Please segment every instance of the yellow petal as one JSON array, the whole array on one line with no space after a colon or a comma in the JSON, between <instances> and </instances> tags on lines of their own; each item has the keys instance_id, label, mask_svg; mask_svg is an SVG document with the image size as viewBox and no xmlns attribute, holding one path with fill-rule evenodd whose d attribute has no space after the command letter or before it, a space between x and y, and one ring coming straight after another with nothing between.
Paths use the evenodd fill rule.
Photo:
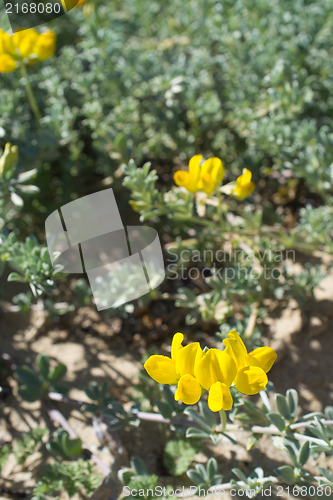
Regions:
<instances>
[{"instance_id":1,"label":"yellow petal","mask_svg":"<svg viewBox=\"0 0 333 500\"><path fill-rule=\"evenodd\" d=\"M178 332L173 336L173 338L171 348L171 357L174 361L176 358L176 356L178 352L183 346L182 347L182 342L184 338L184 336L182 333Z\"/></svg>"},{"instance_id":2,"label":"yellow petal","mask_svg":"<svg viewBox=\"0 0 333 500\"><path fill-rule=\"evenodd\" d=\"M222 180L224 175L224 168L221 160L217 157L213 157L205 161L201 167L199 186L205 193L210 194Z\"/></svg>"},{"instance_id":3,"label":"yellow petal","mask_svg":"<svg viewBox=\"0 0 333 500\"><path fill-rule=\"evenodd\" d=\"M243 171L242 175L237 178L236 181L236 185L235 190L233 194L236 198L241 199L243 199L250 195L253 191L255 187L255 184L251 181L252 177L252 172L245 168Z\"/></svg>"},{"instance_id":4,"label":"yellow petal","mask_svg":"<svg viewBox=\"0 0 333 500\"><path fill-rule=\"evenodd\" d=\"M244 168L242 172L242 175L238 177L237 181L236 181L240 186L244 186L251 182L252 176L252 172L249 170L245 168Z\"/></svg>"},{"instance_id":5,"label":"yellow petal","mask_svg":"<svg viewBox=\"0 0 333 500\"><path fill-rule=\"evenodd\" d=\"M14 48L12 36L2 30L0 30L0 54L6 54L15 55L15 48Z\"/></svg>"},{"instance_id":6,"label":"yellow petal","mask_svg":"<svg viewBox=\"0 0 333 500\"><path fill-rule=\"evenodd\" d=\"M199 362L203 355L203 352L198 342L194 342L184 347L178 351L176 358L176 370L181 376L187 374L194 375L195 368Z\"/></svg>"},{"instance_id":7,"label":"yellow petal","mask_svg":"<svg viewBox=\"0 0 333 500\"><path fill-rule=\"evenodd\" d=\"M248 355L248 364L251 366L257 366L261 368L266 374L270 370L277 357L277 353L273 349L269 347L261 347L252 351Z\"/></svg>"},{"instance_id":8,"label":"yellow petal","mask_svg":"<svg viewBox=\"0 0 333 500\"><path fill-rule=\"evenodd\" d=\"M201 168L201 174L204 175L208 174L210 175L212 179L216 184L222 181L224 174L224 168L222 162L219 158L215 157L206 160L203 164Z\"/></svg>"},{"instance_id":9,"label":"yellow petal","mask_svg":"<svg viewBox=\"0 0 333 500\"><path fill-rule=\"evenodd\" d=\"M259 367L255 366L248 366L238 371L235 380L235 385L237 389L242 393L247 395L251 395L256 394L263 390L267 384L268 380L266 373Z\"/></svg>"},{"instance_id":10,"label":"yellow petal","mask_svg":"<svg viewBox=\"0 0 333 500\"><path fill-rule=\"evenodd\" d=\"M34 47L37 40L39 36L38 32L34 29L28 29L23 31L18 32L13 34L13 43L15 47L19 52L20 56L25 58L31 56L34 52Z\"/></svg>"},{"instance_id":11,"label":"yellow petal","mask_svg":"<svg viewBox=\"0 0 333 500\"><path fill-rule=\"evenodd\" d=\"M208 390L215 382L219 381L224 383L229 387L232 383L236 374L236 365L233 359L226 351L227 350L222 351L218 349L209 349L202 357L195 369L195 375L201 385Z\"/></svg>"},{"instance_id":12,"label":"yellow petal","mask_svg":"<svg viewBox=\"0 0 333 500\"><path fill-rule=\"evenodd\" d=\"M198 183L198 185L199 189L204 191L207 194L211 194L212 192L215 188L215 183L214 183L210 174L206 173L207 174L202 174Z\"/></svg>"},{"instance_id":13,"label":"yellow petal","mask_svg":"<svg viewBox=\"0 0 333 500\"><path fill-rule=\"evenodd\" d=\"M154 355L149 357L144 366L149 376L159 383L173 385L177 383L178 379L174 361L172 361L169 357L161 355Z\"/></svg>"},{"instance_id":14,"label":"yellow petal","mask_svg":"<svg viewBox=\"0 0 333 500\"><path fill-rule=\"evenodd\" d=\"M190 176L189 172L185 171L176 171L173 177L175 182L178 186L183 187L189 191L190 192L194 193L198 191L199 190L197 182Z\"/></svg>"},{"instance_id":15,"label":"yellow petal","mask_svg":"<svg viewBox=\"0 0 333 500\"><path fill-rule=\"evenodd\" d=\"M236 364L238 370L248 365L247 356L247 351L245 345L236 330L232 330L232 331L228 333L229 338L224 340L223 342L226 347L227 352L234 360Z\"/></svg>"},{"instance_id":16,"label":"yellow petal","mask_svg":"<svg viewBox=\"0 0 333 500\"><path fill-rule=\"evenodd\" d=\"M208 401L208 405L211 411L215 412L219 411L223 409L226 410L230 410L232 406L233 402L231 394L229 389L226 384L216 381L211 387L209 391Z\"/></svg>"},{"instance_id":17,"label":"yellow petal","mask_svg":"<svg viewBox=\"0 0 333 500\"><path fill-rule=\"evenodd\" d=\"M6 54L0 54L0 73L3 72L5 73L14 71L16 68L16 63L15 61L10 55Z\"/></svg>"},{"instance_id":18,"label":"yellow petal","mask_svg":"<svg viewBox=\"0 0 333 500\"><path fill-rule=\"evenodd\" d=\"M201 158L202 160L202 155L196 155L192 157L189 162L189 173L192 178L195 179L196 183L199 179L201 170L200 164Z\"/></svg>"},{"instance_id":19,"label":"yellow petal","mask_svg":"<svg viewBox=\"0 0 333 500\"><path fill-rule=\"evenodd\" d=\"M178 383L178 387L175 396L175 400L180 400L184 403L190 405L194 404L198 402L201 396L201 387L199 383L196 378L188 374L184 374L180 379Z\"/></svg>"},{"instance_id":20,"label":"yellow petal","mask_svg":"<svg viewBox=\"0 0 333 500\"><path fill-rule=\"evenodd\" d=\"M48 58L54 55L56 47L56 34L50 30L38 36L35 46L34 50L38 58L38 60L43 61Z\"/></svg>"},{"instance_id":21,"label":"yellow petal","mask_svg":"<svg viewBox=\"0 0 333 500\"><path fill-rule=\"evenodd\" d=\"M173 177L175 182L178 186L185 187L188 182L189 173L187 171L179 170L180 171L176 171Z\"/></svg>"}]
</instances>

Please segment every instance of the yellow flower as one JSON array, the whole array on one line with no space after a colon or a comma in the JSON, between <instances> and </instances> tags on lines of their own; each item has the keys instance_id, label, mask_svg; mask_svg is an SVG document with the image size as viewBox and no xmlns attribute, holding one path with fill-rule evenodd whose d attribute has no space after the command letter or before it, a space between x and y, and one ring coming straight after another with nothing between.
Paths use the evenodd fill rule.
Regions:
<instances>
[{"instance_id":1,"label":"yellow flower","mask_svg":"<svg viewBox=\"0 0 333 500\"><path fill-rule=\"evenodd\" d=\"M18 63L31 64L37 60L42 61L53 55L55 51L56 37L55 33L50 30L41 34L40 34L34 29L29 29L18 32L11 35L0 29L0 72L11 72L18 68Z\"/></svg>"},{"instance_id":2,"label":"yellow flower","mask_svg":"<svg viewBox=\"0 0 333 500\"><path fill-rule=\"evenodd\" d=\"M154 355L149 357L144 366L149 376L159 383L173 385L178 385L175 395L175 400L180 400L186 404L194 404L198 402L202 392L201 387L194 375L195 370L198 363L203 355L203 352L198 342L195 342L184 347L182 346L183 334L178 332L173 337L171 349L171 357L160 355Z\"/></svg>"},{"instance_id":3,"label":"yellow flower","mask_svg":"<svg viewBox=\"0 0 333 500\"><path fill-rule=\"evenodd\" d=\"M56 46L56 35L53 31L49 30L50 31L45 32L40 35L36 41L34 48L34 52L36 53L38 60L43 61L48 58L54 55Z\"/></svg>"},{"instance_id":4,"label":"yellow flower","mask_svg":"<svg viewBox=\"0 0 333 500\"><path fill-rule=\"evenodd\" d=\"M200 384L206 389L209 390L208 405L211 410L215 412L222 410L220 409L228 410L232 407L233 401L229 388L234 380L237 370L235 362L226 350L222 351L218 349L212 348L205 353L197 365L195 371L195 376Z\"/></svg>"},{"instance_id":5,"label":"yellow flower","mask_svg":"<svg viewBox=\"0 0 333 500\"><path fill-rule=\"evenodd\" d=\"M224 168L222 162L219 158L215 157L208 159L201 166L202 155L195 155L190 159L188 172L183 170L177 171L174 175L174 180L177 185L183 187L189 191L194 193L201 190L208 194L212 192L222 180L224 175Z\"/></svg>"},{"instance_id":6,"label":"yellow flower","mask_svg":"<svg viewBox=\"0 0 333 500\"><path fill-rule=\"evenodd\" d=\"M12 39L15 52L12 54L18 58L30 58L34 52L34 48L37 40L39 36L38 32L34 29L29 29L20 31L13 34Z\"/></svg>"},{"instance_id":7,"label":"yellow flower","mask_svg":"<svg viewBox=\"0 0 333 500\"><path fill-rule=\"evenodd\" d=\"M242 173L236 180L236 182L232 182L228 184L222 188L222 192L229 194L233 196L238 199L243 200L252 193L255 187L255 183L251 181L252 177L252 172L245 168L244 168Z\"/></svg>"},{"instance_id":8,"label":"yellow flower","mask_svg":"<svg viewBox=\"0 0 333 500\"><path fill-rule=\"evenodd\" d=\"M17 162L18 156L18 150L17 146L13 146L9 143L6 143L5 146L2 156L0 158L0 176L9 172L14 168Z\"/></svg>"},{"instance_id":9,"label":"yellow flower","mask_svg":"<svg viewBox=\"0 0 333 500\"><path fill-rule=\"evenodd\" d=\"M225 352L229 354L233 359L237 368L237 372L234 381L235 386L241 393L249 395L257 394L264 389L268 381L266 373L270 370L277 356L276 352L271 347L263 347L253 350L249 354L242 340L236 330L233 330L228 334L229 338L224 340L223 342L226 347Z\"/></svg>"},{"instance_id":10,"label":"yellow flower","mask_svg":"<svg viewBox=\"0 0 333 500\"><path fill-rule=\"evenodd\" d=\"M11 72L16 69L16 65L15 61L11 55L14 49L12 42L12 37L1 29L0 30L0 72Z\"/></svg>"},{"instance_id":11,"label":"yellow flower","mask_svg":"<svg viewBox=\"0 0 333 500\"><path fill-rule=\"evenodd\" d=\"M4 72L3 73L15 71L16 67L16 63L15 61L10 55L6 54L0 54L0 72Z\"/></svg>"}]
</instances>

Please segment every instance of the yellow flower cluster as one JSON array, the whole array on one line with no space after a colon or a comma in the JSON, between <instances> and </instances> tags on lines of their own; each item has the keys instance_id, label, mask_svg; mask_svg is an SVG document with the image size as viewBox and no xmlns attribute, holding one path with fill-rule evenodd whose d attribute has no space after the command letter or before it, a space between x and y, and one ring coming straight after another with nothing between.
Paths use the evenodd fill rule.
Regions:
<instances>
[{"instance_id":1,"label":"yellow flower cluster","mask_svg":"<svg viewBox=\"0 0 333 500\"><path fill-rule=\"evenodd\" d=\"M277 356L276 352L270 347L261 347L248 353L244 344L235 329L228 333L229 338L223 341L225 347L224 351L214 348L203 351L197 341L186 346L182 346L183 338L183 333L176 333L173 338L171 350L171 358L157 354L149 357L144 366L149 376L159 383L173 385L177 385L175 400L180 400L184 403L189 405L197 403L205 390L209 390L208 399L208 405L211 411L229 410L233 403L230 386L234 385L239 392L248 395L256 394L264 389L268 381L266 373L270 370Z\"/></svg>"},{"instance_id":2,"label":"yellow flower cluster","mask_svg":"<svg viewBox=\"0 0 333 500\"><path fill-rule=\"evenodd\" d=\"M37 61L43 61L54 54L56 45L56 35L53 31L49 30L40 34L34 29L29 29L17 32L11 35L0 29L0 72L11 72L16 70L20 63L27 65L32 64Z\"/></svg>"},{"instance_id":3,"label":"yellow flower cluster","mask_svg":"<svg viewBox=\"0 0 333 500\"><path fill-rule=\"evenodd\" d=\"M195 155L190 159L188 171L180 170L174 174L174 180L177 185L185 188L190 192L194 193L199 191L203 191L207 194L211 194L216 189L223 179L224 175L224 168L221 160L217 156L204 161L201 165L202 155ZM255 185L252 181L252 173L247 169L243 169L242 175L238 177L236 181L229 183L220 190L226 194L230 194L236 198L241 200L247 197L253 192Z\"/></svg>"},{"instance_id":4,"label":"yellow flower cluster","mask_svg":"<svg viewBox=\"0 0 333 500\"><path fill-rule=\"evenodd\" d=\"M177 171L174 175L174 179L176 184L185 188L189 191L194 193L201 190L208 194L210 194L222 180L224 175L224 168L222 162L219 158L215 157L208 159L201 166L202 155L195 155L190 159L189 166L189 171Z\"/></svg>"}]
</instances>

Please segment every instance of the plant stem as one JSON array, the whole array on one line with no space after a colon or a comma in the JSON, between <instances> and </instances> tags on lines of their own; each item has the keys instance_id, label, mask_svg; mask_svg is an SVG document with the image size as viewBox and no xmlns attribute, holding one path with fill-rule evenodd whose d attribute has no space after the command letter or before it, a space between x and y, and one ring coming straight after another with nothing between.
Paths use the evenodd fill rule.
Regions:
<instances>
[{"instance_id":1,"label":"plant stem","mask_svg":"<svg viewBox=\"0 0 333 500\"><path fill-rule=\"evenodd\" d=\"M52 407L46 400L42 400L42 404L48 415L51 421L59 425L68 432L70 438L74 439L78 437L76 433L72 428L66 419L59 410ZM86 453L89 458L96 464L103 473L106 477L110 472L110 468L103 462L102 462L100 458L92 452L83 444L82 448Z\"/></svg>"},{"instance_id":2,"label":"plant stem","mask_svg":"<svg viewBox=\"0 0 333 500\"><path fill-rule=\"evenodd\" d=\"M21 63L20 65L22 77L24 78L25 82L25 87L30 106L33 113L39 126L40 126L41 115L39 109L38 105L33 92L30 82L28 73L26 67L24 63Z\"/></svg>"},{"instance_id":3,"label":"plant stem","mask_svg":"<svg viewBox=\"0 0 333 500\"><path fill-rule=\"evenodd\" d=\"M222 431L223 433L226 429L227 421L226 413L223 409L219 411L220 418L221 420Z\"/></svg>"},{"instance_id":4,"label":"plant stem","mask_svg":"<svg viewBox=\"0 0 333 500\"><path fill-rule=\"evenodd\" d=\"M246 329L244 337L245 341L251 338L253 334L258 314L259 303L257 301L253 303L252 302L251 309L252 309L251 313Z\"/></svg>"},{"instance_id":5,"label":"plant stem","mask_svg":"<svg viewBox=\"0 0 333 500\"><path fill-rule=\"evenodd\" d=\"M189 216L183 215L185 216L177 215L174 218L174 220L183 220L188 222L192 222L194 224L199 224L204 226L209 227L216 229L218 229L213 221L207 220L206 219L193 216L187 217Z\"/></svg>"},{"instance_id":6,"label":"plant stem","mask_svg":"<svg viewBox=\"0 0 333 500\"><path fill-rule=\"evenodd\" d=\"M218 210L218 215L221 229L224 231L225 230L224 226L224 222L222 206L222 194L219 189L219 188L216 189L218 204L217 206Z\"/></svg>"},{"instance_id":7,"label":"plant stem","mask_svg":"<svg viewBox=\"0 0 333 500\"><path fill-rule=\"evenodd\" d=\"M200 427L196 422L185 419L170 419L164 418L161 414L157 413L145 412L139 411L132 414L141 420L145 420L151 422L168 424L172 423L178 425L190 426L195 427ZM243 428L234 424L228 424L225 429L226 431L245 432L250 432L260 434L267 434L279 436L283 436L285 434L279 431L273 424L267 427L257 426L253 426L249 429ZM57 393L49 393L48 396L51 399L80 406L86 403L72 399ZM309 441L317 444L326 446L328 444L323 440L309 436L305 434L294 433L294 436L301 441ZM308 428L311 424L316 422L316 420L310 420L312 421L294 423L289 426L290 431L300 428ZM323 420L318 420L324 425L333 425L333 420L321 419ZM218 432L223 432L223 421Z\"/></svg>"}]
</instances>

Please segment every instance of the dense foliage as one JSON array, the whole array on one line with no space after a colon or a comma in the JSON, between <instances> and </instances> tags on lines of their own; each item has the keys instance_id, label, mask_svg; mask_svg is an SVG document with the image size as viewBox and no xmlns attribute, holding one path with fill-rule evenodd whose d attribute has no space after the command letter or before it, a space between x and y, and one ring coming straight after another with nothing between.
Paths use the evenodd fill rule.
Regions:
<instances>
[{"instance_id":1,"label":"dense foliage","mask_svg":"<svg viewBox=\"0 0 333 500\"><path fill-rule=\"evenodd\" d=\"M331 125L333 110L333 14L331 1L287 0L195 0L146 3L142 0L88 1L46 25L56 50L41 54L36 65L34 48L28 59L15 55L12 71L0 74L0 273L5 289L0 291L1 309L20 315L32 311L42 311L46 330L63 316L69 321L81 306L94 307L86 278L66 275L51 264L45 241L45 220L56 208L83 196L112 186L123 218L156 227L162 244L167 278L159 288L131 303L102 314L123 318L126 330L154 303L183 313L178 329L187 328L195 338L199 331L212 334L207 344L220 347L229 330L236 329L244 340L246 353L269 343L257 321L267 318L267 300L274 300L283 308L292 297L304 311L314 298L314 291L326 273L322 265L307 262L315 251L333 253L333 136ZM255 391L235 391L236 371L229 380L231 405L215 405L200 393L214 384L205 384L209 367L203 369L195 403L185 396L177 403L173 388L153 382L143 370L140 384L130 390L126 406L114 395L107 381L86 380L85 402L67 397L76 382L65 383L67 367L44 354L22 365L5 353L0 360L0 398L12 387L19 402L38 405L48 417L44 427L37 427L10 442L1 443L0 468L13 459L23 467L31 454L38 453L43 457L31 493L34 499L60 498L63 493L90 497L111 470L70 426L64 415L70 406L79 410L87 423L93 425L102 442L117 441L119 429L133 429L146 420L161 426L165 435L161 460L169 478L162 498L176 498L170 483L181 479L199 488L223 490L245 489L259 496L263 489L283 484L296 496L320 498L333 490L333 477L328 465L333 449L333 407L310 413L301 408L295 388L281 395L263 374L264 383ZM273 444L286 452L286 463L269 474L258 465L248 477L238 468L223 478L216 457L211 456L205 465L193 462L199 449L213 454L207 443L225 441L236 445L236 433L249 432L248 451L258 445L263 435L271 435ZM111 475L123 491L155 490L160 481L138 457L130 457L131 468L117 462ZM186 168L191 157L198 154L215 158L193 183ZM294 272L295 255L302 254L302 270ZM20 293L10 291L6 282L20 282ZM257 404L244 395L260 392L261 401ZM160 346L144 358L161 359ZM0 13L1 28L10 28L4 12ZM169 346L174 331L167 333ZM0 56L5 49L0 39ZM143 497L134 493L126 498Z\"/></svg>"}]
</instances>

